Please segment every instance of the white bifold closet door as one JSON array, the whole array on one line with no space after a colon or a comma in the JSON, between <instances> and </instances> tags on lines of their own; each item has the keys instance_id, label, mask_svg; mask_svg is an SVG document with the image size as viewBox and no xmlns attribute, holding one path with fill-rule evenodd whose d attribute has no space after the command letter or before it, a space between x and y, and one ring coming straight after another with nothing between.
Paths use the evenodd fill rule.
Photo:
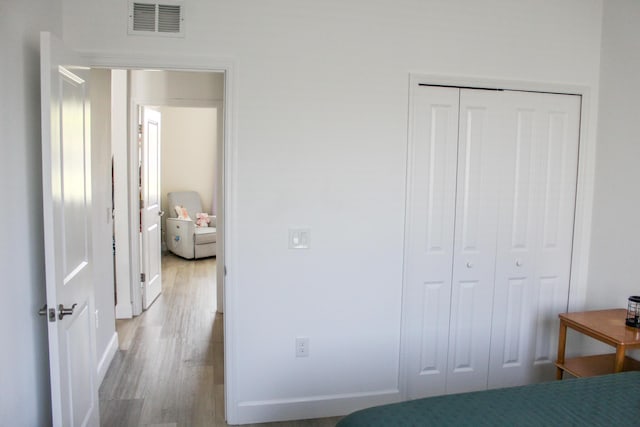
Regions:
<instances>
[{"instance_id":1,"label":"white bifold closet door","mask_svg":"<svg viewBox=\"0 0 640 427\"><path fill-rule=\"evenodd\" d=\"M403 368L407 397L411 398L528 383L553 378L553 360L556 344L557 314L566 310L571 257L579 133L580 101L579 96L421 86L412 92L410 159L407 206L403 338Z\"/></svg>"}]
</instances>

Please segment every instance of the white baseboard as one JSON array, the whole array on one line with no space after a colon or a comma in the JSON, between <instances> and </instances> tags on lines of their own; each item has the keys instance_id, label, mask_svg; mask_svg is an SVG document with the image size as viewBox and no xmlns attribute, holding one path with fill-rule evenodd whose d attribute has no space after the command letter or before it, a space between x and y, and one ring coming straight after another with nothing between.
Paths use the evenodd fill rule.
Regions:
<instances>
[{"instance_id":1,"label":"white baseboard","mask_svg":"<svg viewBox=\"0 0 640 427\"><path fill-rule=\"evenodd\" d=\"M399 402L401 399L399 390L393 389L374 392L316 396L300 398L258 401L248 401L239 403L236 411L237 419L227 421L231 424L245 424L329 417L346 415L360 409L378 405Z\"/></svg>"},{"instance_id":2,"label":"white baseboard","mask_svg":"<svg viewBox=\"0 0 640 427\"><path fill-rule=\"evenodd\" d=\"M118 335L115 331L105 351L101 357L98 363L97 371L98 379L98 384L101 384L112 361L119 348L118 339Z\"/></svg>"}]
</instances>

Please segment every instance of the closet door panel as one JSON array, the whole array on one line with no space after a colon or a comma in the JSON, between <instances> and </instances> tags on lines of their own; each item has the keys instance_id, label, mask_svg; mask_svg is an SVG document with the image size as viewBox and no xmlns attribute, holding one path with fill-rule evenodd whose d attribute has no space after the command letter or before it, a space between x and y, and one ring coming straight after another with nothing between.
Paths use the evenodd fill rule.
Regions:
<instances>
[{"instance_id":1,"label":"closet door panel","mask_svg":"<svg viewBox=\"0 0 640 427\"><path fill-rule=\"evenodd\" d=\"M535 279L536 249L539 234L535 208L539 204L536 180L540 173L541 146L536 140L538 135L536 106L530 103L530 93L505 92L501 94L502 121L502 135L500 143L502 177L496 189L500 197L497 236L494 305L492 324L492 345L488 388L524 383L531 361L531 336L536 327L533 312L536 308Z\"/></svg>"},{"instance_id":2,"label":"closet door panel","mask_svg":"<svg viewBox=\"0 0 640 427\"><path fill-rule=\"evenodd\" d=\"M543 171L538 184L542 200L539 206L538 214L541 219L541 240L537 242L538 260L536 266L536 282L540 286L536 291L539 296L537 309L538 315L535 348L533 353L539 355L533 362L532 380L539 381L552 379L555 371L553 363L557 353L558 313L567 312L575 212L575 205L577 178L581 100L580 96L540 94L542 104L540 118L543 153Z\"/></svg>"},{"instance_id":3,"label":"closet door panel","mask_svg":"<svg viewBox=\"0 0 640 427\"><path fill-rule=\"evenodd\" d=\"M575 197L579 120L579 96L505 92L503 97L505 137L502 144L504 178L501 182L493 322L491 361L488 387L500 387L518 385L552 379L557 339L557 314L566 310L567 306ZM520 303L513 298L514 283L522 283ZM517 358L512 358L516 347L519 354Z\"/></svg>"},{"instance_id":4,"label":"closet door panel","mask_svg":"<svg viewBox=\"0 0 640 427\"><path fill-rule=\"evenodd\" d=\"M580 100L578 96L431 87L418 87L411 92L405 251L405 279L403 300L402 377L407 399L530 383L553 378L557 338L557 314L567 309L572 246L579 136Z\"/></svg>"},{"instance_id":5,"label":"closet door panel","mask_svg":"<svg viewBox=\"0 0 640 427\"><path fill-rule=\"evenodd\" d=\"M408 166L407 217L405 235L405 288L403 316L403 353L405 357L403 369L408 399L444 393L446 381L453 250L456 168L458 128L458 112L459 90L454 88L418 87L412 94Z\"/></svg>"},{"instance_id":6,"label":"closet door panel","mask_svg":"<svg viewBox=\"0 0 640 427\"><path fill-rule=\"evenodd\" d=\"M497 218L497 198L495 192L499 162L496 144L499 138L499 92L479 90L461 90L457 189L456 194L456 221L454 239L453 281L449 346L449 374L447 380L447 393L453 393L485 389L487 382L493 295L493 281Z\"/></svg>"}]
</instances>

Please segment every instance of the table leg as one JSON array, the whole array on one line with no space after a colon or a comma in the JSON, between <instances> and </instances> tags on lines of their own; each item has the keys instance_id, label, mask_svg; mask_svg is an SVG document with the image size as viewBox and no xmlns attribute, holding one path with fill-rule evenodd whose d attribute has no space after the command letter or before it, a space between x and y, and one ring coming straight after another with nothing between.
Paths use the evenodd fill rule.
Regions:
<instances>
[{"instance_id":1,"label":"table leg","mask_svg":"<svg viewBox=\"0 0 640 427\"><path fill-rule=\"evenodd\" d=\"M563 365L565 361L565 351L567 330L567 326L564 321L560 320L560 322L558 348L557 364ZM556 379L560 381L563 377L564 370L557 366L556 373Z\"/></svg>"},{"instance_id":2,"label":"table leg","mask_svg":"<svg viewBox=\"0 0 640 427\"><path fill-rule=\"evenodd\" d=\"M618 345L616 348L615 364L614 371L615 373L622 372L624 366L625 352L625 347L623 346Z\"/></svg>"}]
</instances>

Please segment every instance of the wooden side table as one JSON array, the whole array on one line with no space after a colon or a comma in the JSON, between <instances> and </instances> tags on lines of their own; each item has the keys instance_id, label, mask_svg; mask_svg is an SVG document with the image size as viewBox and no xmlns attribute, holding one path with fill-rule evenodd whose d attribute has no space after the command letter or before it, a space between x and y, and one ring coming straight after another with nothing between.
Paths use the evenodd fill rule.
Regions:
<instances>
[{"instance_id":1,"label":"wooden side table","mask_svg":"<svg viewBox=\"0 0 640 427\"><path fill-rule=\"evenodd\" d=\"M561 380L565 371L577 377L587 377L632 370L640 370L640 362L625 355L627 349L640 348L640 329L626 326L626 309L611 309L609 310L590 311L559 314L560 322L558 352L558 357L556 363L556 378ZM570 358L565 361L565 352L567 327L616 348L616 353Z\"/></svg>"}]
</instances>

